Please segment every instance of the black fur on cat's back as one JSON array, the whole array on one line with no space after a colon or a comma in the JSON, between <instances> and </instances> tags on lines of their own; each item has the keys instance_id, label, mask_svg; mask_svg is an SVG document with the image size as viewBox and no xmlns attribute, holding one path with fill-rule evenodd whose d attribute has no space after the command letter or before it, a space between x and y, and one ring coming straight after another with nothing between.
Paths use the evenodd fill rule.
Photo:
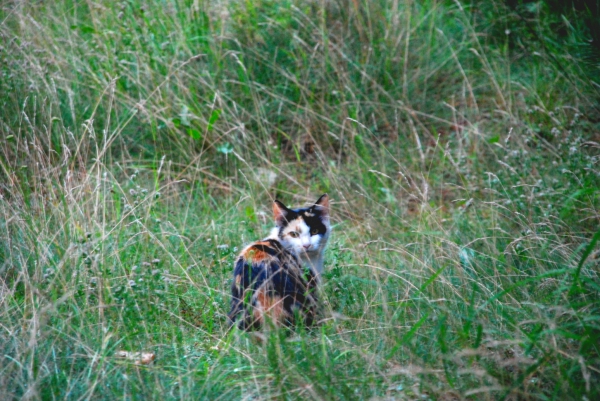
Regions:
<instances>
[{"instance_id":1,"label":"black fur on cat's back","mask_svg":"<svg viewBox=\"0 0 600 401\"><path fill-rule=\"evenodd\" d=\"M231 289L232 293L231 309L228 315L230 326L236 323L241 330L249 330L260 329L268 320L277 325L294 325L296 316L301 316L305 327L313 326L316 318L318 301L316 293L317 280L312 269L303 269L297 256L286 250L277 239L266 239L252 244L245 248L237 259L234 266L234 278Z\"/></svg>"}]
</instances>

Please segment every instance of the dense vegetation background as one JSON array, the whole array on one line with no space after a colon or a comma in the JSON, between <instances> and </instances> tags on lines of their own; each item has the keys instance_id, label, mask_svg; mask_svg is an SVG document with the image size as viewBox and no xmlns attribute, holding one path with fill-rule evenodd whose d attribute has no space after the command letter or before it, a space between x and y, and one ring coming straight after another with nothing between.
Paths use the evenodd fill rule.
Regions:
<instances>
[{"instance_id":1,"label":"dense vegetation background","mask_svg":"<svg viewBox=\"0 0 600 401\"><path fill-rule=\"evenodd\" d=\"M209 399L538 400L600 399L600 291L598 246L600 214L600 102L597 3L542 1L379 0L217 1L190 0L54 1L3 1L0 14L0 399ZM324 321L314 332L267 331L265 342L226 327L232 264L239 247L266 234L271 225L270 204L275 196L290 205L303 205L326 191L332 198L333 227L323 285ZM119 357L121 351L155 353L155 362L144 366Z\"/></svg>"}]
</instances>

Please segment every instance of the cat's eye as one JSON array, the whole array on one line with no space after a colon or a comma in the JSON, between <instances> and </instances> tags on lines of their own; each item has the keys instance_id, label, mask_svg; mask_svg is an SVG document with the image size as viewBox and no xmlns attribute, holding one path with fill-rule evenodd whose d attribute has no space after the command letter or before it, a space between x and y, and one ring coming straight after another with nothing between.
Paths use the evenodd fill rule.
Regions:
<instances>
[{"instance_id":1,"label":"cat's eye","mask_svg":"<svg viewBox=\"0 0 600 401\"><path fill-rule=\"evenodd\" d=\"M313 228L310 233L312 235L317 235L319 233L318 229L314 228Z\"/></svg>"},{"instance_id":2,"label":"cat's eye","mask_svg":"<svg viewBox=\"0 0 600 401\"><path fill-rule=\"evenodd\" d=\"M293 238L297 238L299 237L299 233L297 232L295 232L293 231L288 234Z\"/></svg>"}]
</instances>

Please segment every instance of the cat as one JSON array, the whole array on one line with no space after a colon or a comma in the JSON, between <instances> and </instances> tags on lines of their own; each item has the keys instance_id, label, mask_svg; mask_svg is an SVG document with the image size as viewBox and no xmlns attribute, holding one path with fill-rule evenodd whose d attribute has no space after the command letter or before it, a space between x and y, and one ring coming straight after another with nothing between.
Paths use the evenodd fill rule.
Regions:
<instances>
[{"instance_id":1,"label":"cat","mask_svg":"<svg viewBox=\"0 0 600 401\"><path fill-rule=\"evenodd\" d=\"M239 329L250 330L260 329L268 320L277 326L282 325L291 326L295 324L295 317L302 317L304 326L309 327L314 324L318 313L318 303L317 288L323 269L323 255L330 233L329 210L329 197L325 193L311 206L307 208L289 209L276 199L273 204L273 213L276 226L266 239L252 243L242 250L234 265L234 277L231 289L232 293L231 310L227 316L231 327L237 322Z\"/></svg>"}]
</instances>

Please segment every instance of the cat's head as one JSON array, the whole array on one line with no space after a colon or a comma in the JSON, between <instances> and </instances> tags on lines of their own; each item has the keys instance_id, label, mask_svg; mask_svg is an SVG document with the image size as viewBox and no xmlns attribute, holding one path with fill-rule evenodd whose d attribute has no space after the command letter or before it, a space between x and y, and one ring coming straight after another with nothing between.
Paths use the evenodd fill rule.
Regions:
<instances>
[{"instance_id":1,"label":"cat's head","mask_svg":"<svg viewBox=\"0 0 600 401\"><path fill-rule=\"evenodd\" d=\"M290 251L300 256L315 254L322 252L326 244L330 231L329 206L329 198L327 194L323 194L312 206L306 208L290 209L277 200L274 201L273 208L274 218L276 223L277 237L284 247Z\"/></svg>"}]
</instances>

